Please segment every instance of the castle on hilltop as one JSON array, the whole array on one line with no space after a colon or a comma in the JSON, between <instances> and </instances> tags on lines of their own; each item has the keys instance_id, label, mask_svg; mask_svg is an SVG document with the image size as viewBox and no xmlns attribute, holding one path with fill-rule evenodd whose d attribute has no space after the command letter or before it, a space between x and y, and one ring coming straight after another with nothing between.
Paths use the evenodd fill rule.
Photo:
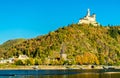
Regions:
<instances>
[{"instance_id":1,"label":"castle on hilltop","mask_svg":"<svg viewBox=\"0 0 120 78\"><path fill-rule=\"evenodd\" d=\"M78 23L79 24L91 24L95 26L96 26L100 25L96 22L96 15L95 14L91 15L90 14L90 9L88 9L87 14L85 17L80 19Z\"/></svg>"}]
</instances>

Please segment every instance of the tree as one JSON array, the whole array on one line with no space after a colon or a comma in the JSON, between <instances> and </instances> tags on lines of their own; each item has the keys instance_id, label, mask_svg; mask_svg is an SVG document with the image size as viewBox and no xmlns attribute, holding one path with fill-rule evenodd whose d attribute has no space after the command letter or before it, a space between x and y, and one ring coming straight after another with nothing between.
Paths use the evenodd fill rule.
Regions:
<instances>
[{"instance_id":1,"label":"tree","mask_svg":"<svg viewBox=\"0 0 120 78\"><path fill-rule=\"evenodd\" d=\"M15 65L24 65L24 62L21 60L17 60L15 63Z\"/></svg>"},{"instance_id":2,"label":"tree","mask_svg":"<svg viewBox=\"0 0 120 78\"><path fill-rule=\"evenodd\" d=\"M83 63L83 57L81 55L77 55L75 58L76 62L78 65L82 65Z\"/></svg>"},{"instance_id":3,"label":"tree","mask_svg":"<svg viewBox=\"0 0 120 78\"><path fill-rule=\"evenodd\" d=\"M40 59L35 58L35 65L41 65L42 64L42 60Z\"/></svg>"},{"instance_id":4,"label":"tree","mask_svg":"<svg viewBox=\"0 0 120 78\"><path fill-rule=\"evenodd\" d=\"M29 58L31 59L26 59L25 61L25 65L34 65L34 63L35 63L33 58Z\"/></svg>"}]
</instances>

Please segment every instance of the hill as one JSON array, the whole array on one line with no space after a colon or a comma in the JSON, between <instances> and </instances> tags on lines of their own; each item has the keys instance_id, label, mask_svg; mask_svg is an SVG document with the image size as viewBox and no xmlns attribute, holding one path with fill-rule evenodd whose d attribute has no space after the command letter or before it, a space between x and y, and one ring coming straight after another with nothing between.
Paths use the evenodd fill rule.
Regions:
<instances>
[{"instance_id":1,"label":"hill","mask_svg":"<svg viewBox=\"0 0 120 78\"><path fill-rule=\"evenodd\" d=\"M13 40L9 40L4 43L1 45L0 44L0 49L1 55L0 53L0 58L3 57L8 57L8 50L11 48L13 48L11 47L19 44L23 42L24 41L26 40L24 39L15 39Z\"/></svg>"},{"instance_id":2,"label":"hill","mask_svg":"<svg viewBox=\"0 0 120 78\"><path fill-rule=\"evenodd\" d=\"M9 44L6 43L0 46L1 53L4 56L0 56L6 58L14 56L18 57L21 54L25 54L32 58L40 58L44 65L45 60L49 58L52 59L58 58L60 57L59 55L61 50L64 44L64 51L67 55L67 59L69 59L69 61L66 61L70 64L98 64L102 65L106 64L113 65L119 65L120 63L120 26L94 26L90 24L89 25L85 24L71 24L73 25L66 26L55 31L48 33L47 35L39 36L35 38L30 39L21 41L19 44L13 43L8 46ZM56 64L60 64L61 61L57 60ZM1 47L2 46L4 46L4 48L7 46L6 50L2 48Z\"/></svg>"}]
</instances>

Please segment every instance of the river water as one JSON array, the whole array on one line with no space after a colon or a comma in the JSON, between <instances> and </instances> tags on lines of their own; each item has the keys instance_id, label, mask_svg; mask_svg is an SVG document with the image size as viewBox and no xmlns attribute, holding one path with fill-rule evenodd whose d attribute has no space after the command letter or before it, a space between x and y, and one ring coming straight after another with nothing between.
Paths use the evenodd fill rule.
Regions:
<instances>
[{"instance_id":1,"label":"river water","mask_svg":"<svg viewBox=\"0 0 120 78\"><path fill-rule=\"evenodd\" d=\"M110 69L105 70L103 69L99 70L93 69L95 70L82 70L70 69L68 70L0 70L0 78L120 78L120 70L118 69L114 70L116 69L112 69L108 70Z\"/></svg>"}]
</instances>

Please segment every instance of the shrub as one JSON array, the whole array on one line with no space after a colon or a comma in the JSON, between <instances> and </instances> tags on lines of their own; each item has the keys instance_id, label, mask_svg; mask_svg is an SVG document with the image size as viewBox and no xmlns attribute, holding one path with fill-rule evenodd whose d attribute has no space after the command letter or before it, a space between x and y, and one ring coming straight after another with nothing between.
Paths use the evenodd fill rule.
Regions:
<instances>
[{"instance_id":1,"label":"shrub","mask_svg":"<svg viewBox=\"0 0 120 78\"><path fill-rule=\"evenodd\" d=\"M15 65L24 65L24 62L21 60L17 60L15 63Z\"/></svg>"}]
</instances>

